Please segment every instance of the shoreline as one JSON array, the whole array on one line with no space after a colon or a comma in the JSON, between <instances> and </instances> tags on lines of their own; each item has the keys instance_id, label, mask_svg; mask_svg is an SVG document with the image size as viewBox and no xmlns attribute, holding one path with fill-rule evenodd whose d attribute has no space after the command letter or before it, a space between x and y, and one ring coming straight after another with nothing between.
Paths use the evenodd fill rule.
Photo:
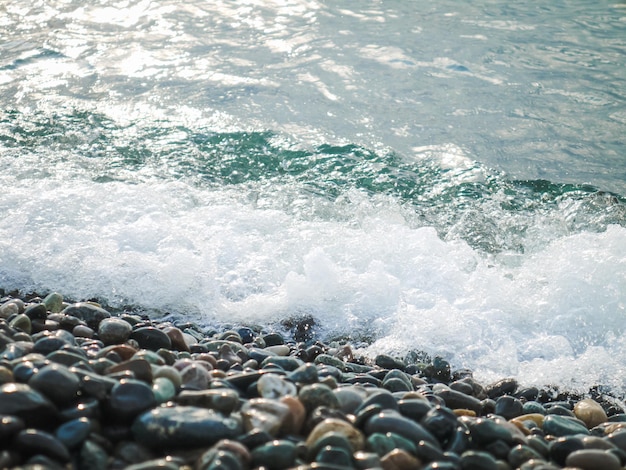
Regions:
<instances>
[{"instance_id":1,"label":"shoreline","mask_svg":"<svg viewBox=\"0 0 626 470\"><path fill-rule=\"evenodd\" d=\"M591 389L586 395L550 387L522 387L511 377L489 384L478 383L469 369L453 369L446 360L417 352L403 359L381 354L371 360L355 357L350 342L326 344L314 336L315 320L307 317L281 323L291 333L257 331L246 326L207 331L190 322L172 323L143 315L109 311L95 302L65 303L61 295L53 292L44 298L0 291L0 429L5 442L0 453L1 468L41 464L46 468L108 468L115 469L182 468L186 469L309 468L457 469L558 468L566 467L619 469L626 465L626 415L622 398Z\"/></svg>"}]
</instances>

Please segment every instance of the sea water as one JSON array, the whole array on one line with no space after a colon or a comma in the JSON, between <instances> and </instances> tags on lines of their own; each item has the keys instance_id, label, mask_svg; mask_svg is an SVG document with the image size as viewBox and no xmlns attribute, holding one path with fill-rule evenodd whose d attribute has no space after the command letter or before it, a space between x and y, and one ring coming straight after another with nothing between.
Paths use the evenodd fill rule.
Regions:
<instances>
[{"instance_id":1,"label":"sea water","mask_svg":"<svg viewBox=\"0 0 626 470\"><path fill-rule=\"evenodd\" d=\"M364 355L389 354L402 356L413 349L439 355L486 381L512 375L527 385L555 384L583 391L596 384L626 390L626 67L626 4L619 2L478 2L257 0L180 2L168 0L31 1L5 0L0 6L0 288L44 293L56 290L75 300L94 298L113 308L129 308L210 325L249 324L278 328L283 319L312 317L322 338L350 338Z\"/></svg>"}]
</instances>

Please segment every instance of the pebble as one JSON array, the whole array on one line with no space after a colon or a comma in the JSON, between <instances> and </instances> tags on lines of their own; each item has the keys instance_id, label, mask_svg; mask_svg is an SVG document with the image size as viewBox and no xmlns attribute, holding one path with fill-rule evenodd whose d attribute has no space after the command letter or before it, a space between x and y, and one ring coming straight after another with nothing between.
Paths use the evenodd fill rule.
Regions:
<instances>
[{"instance_id":1,"label":"pebble","mask_svg":"<svg viewBox=\"0 0 626 470\"><path fill-rule=\"evenodd\" d=\"M575 404L573 412L574 412L575 416L586 424L587 428L591 429L603 423L607 422L608 416L600 404L591 399L583 399Z\"/></svg>"},{"instance_id":2,"label":"pebble","mask_svg":"<svg viewBox=\"0 0 626 470\"><path fill-rule=\"evenodd\" d=\"M184 406L177 406L168 408L155 408L140 415L134 422L132 426L132 434L139 443L151 448L184 448L209 446L221 439L232 439L242 434L243 428L240 420L225 416L215 411L196 407Z\"/></svg>"},{"instance_id":3,"label":"pebble","mask_svg":"<svg viewBox=\"0 0 626 470\"><path fill-rule=\"evenodd\" d=\"M256 467L341 470L350 468L367 469L553 469L568 465L585 470L592 468L617 469L626 459L626 414L617 400L592 393L593 399L548 388L522 387L511 377L486 386L477 382L468 369L454 370L442 356L431 359L422 353L407 354L405 359L382 354L372 359L357 357L357 346L338 341L328 345L315 340L313 332L301 344L279 333L259 333L260 328L237 327L204 332L192 323L158 322L136 313L112 314L92 301L66 305L57 293L25 302L5 297L0 305L0 440L11 445L0 450L1 468L67 468L120 469L181 468L199 470L244 470Z\"/></svg>"},{"instance_id":4,"label":"pebble","mask_svg":"<svg viewBox=\"0 0 626 470\"><path fill-rule=\"evenodd\" d=\"M620 470L622 466L618 457L611 453L606 451L594 449L584 449L575 451L569 454L565 461L565 466L579 468L583 470Z\"/></svg>"}]
</instances>

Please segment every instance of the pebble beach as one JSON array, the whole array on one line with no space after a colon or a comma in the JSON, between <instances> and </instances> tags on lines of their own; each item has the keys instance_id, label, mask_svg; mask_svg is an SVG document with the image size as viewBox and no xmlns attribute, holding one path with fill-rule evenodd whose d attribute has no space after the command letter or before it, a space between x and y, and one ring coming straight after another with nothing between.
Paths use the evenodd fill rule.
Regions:
<instances>
[{"instance_id":1,"label":"pebble beach","mask_svg":"<svg viewBox=\"0 0 626 470\"><path fill-rule=\"evenodd\" d=\"M453 369L446 360L415 350L402 357L379 355L374 358L358 357L349 341L323 341L315 337L312 318L294 320L273 331L251 326L205 330L196 324L161 321L136 313L110 311L95 302L67 303L58 292L39 297L5 293L0 302L0 467L32 469L231 469L375 469L394 470L415 469L486 470L567 468L617 470L626 465L626 416L621 399L591 390L587 394L573 393L554 387L526 387L509 377L490 384L477 383L469 369Z\"/></svg>"}]
</instances>

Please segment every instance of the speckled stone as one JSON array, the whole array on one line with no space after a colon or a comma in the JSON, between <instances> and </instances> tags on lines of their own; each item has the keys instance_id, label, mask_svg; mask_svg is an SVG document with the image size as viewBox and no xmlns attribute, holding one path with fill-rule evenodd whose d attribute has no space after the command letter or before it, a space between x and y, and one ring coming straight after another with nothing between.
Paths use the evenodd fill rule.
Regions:
<instances>
[{"instance_id":1,"label":"speckled stone","mask_svg":"<svg viewBox=\"0 0 626 470\"><path fill-rule=\"evenodd\" d=\"M124 343L129 337L132 331L131 325L126 321L116 317L106 318L101 321L98 328L98 338L106 345Z\"/></svg>"},{"instance_id":2,"label":"speckled stone","mask_svg":"<svg viewBox=\"0 0 626 470\"><path fill-rule=\"evenodd\" d=\"M309 413L319 406L323 406L334 409L339 409L339 403L331 388L320 383L308 385L301 388L297 396L306 408Z\"/></svg>"},{"instance_id":3,"label":"speckled stone","mask_svg":"<svg viewBox=\"0 0 626 470\"><path fill-rule=\"evenodd\" d=\"M91 303L85 302L80 302L66 307L62 312L63 314L73 316L85 321L88 327L97 332L99 324L102 320L111 316L109 312Z\"/></svg>"},{"instance_id":4,"label":"speckled stone","mask_svg":"<svg viewBox=\"0 0 626 470\"><path fill-rule=\"evenodd\" d=\"M277 436L286 418L289 414L290 410L289 406L279 401L261 398L258 398L250 400L243 405L240 412L242 417L244 429L249 432L254 429L263 430L273 436Z\"/></svg>"},{"instance_id":5,"label":"speckled stone","mask_svg":"<svg viewBox=\"0 0 626 470\"><path fill-rule=\"evenodd\" d=\"M221 439L232 439L242 434L243 430L242 424L238 419L227 417L215 411L196 407L179 406L168 408L155 408L140 415L134 422L132 428L133 435L139 443L151 448L183 448L208 446L212 445Z\"/></svg>"},{"instance_id":6,"label":"speckled stone","mask_svg":"<svg viewBox=\"0 0 626 470\"><path fill-rule=\"evenodd\" d=\"M422 462L405 450L399 449L395 449L382 457L380 460L383 470L414 470L422 467Z\"/></svg>"},{"instance_id":7,"label":"speckled stone","mask_svg":"<svg viewBox=\"0 0 626 470\"><path fill-rule=\"evenodd\" d=\"M306 440L306 445L310 448L314 446L316 441L320 440L323 436L329 433L336 433L346 438L350 444L353 452L363 450L365 445L365 437L362 432L351 424L345 421L333 418L328 418L317 424L309 434Z\"/></svg>"}]
</instances>

